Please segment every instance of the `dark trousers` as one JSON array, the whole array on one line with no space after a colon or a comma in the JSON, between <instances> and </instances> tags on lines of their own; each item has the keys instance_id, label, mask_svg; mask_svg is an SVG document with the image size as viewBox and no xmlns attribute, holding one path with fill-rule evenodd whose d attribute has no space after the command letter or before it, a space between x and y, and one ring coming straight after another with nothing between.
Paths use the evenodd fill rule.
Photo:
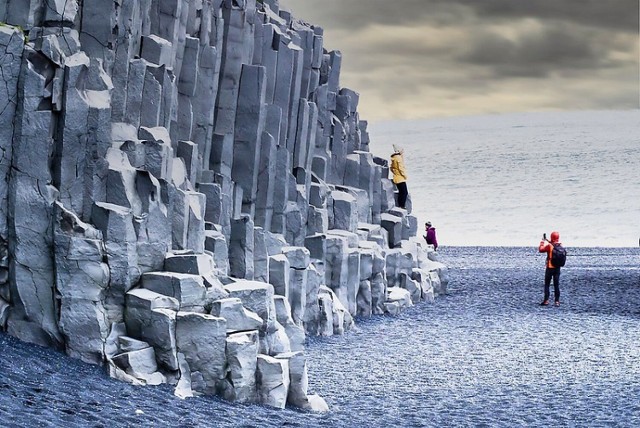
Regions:
<instances>
[{"instance_id":1,"label":"dark trousers","mask_svg":"<svg viewBox=\"0 0 640 428\"><path fill-rule=\"evenodd\" d=\"M398 195L398 206L401 208L405 208L408 192L406 182L396 183L399 192Z\"/></svg>"},{"instance_id":2,"label":"dark trousers","mask_svg":"<svg viewBox=\"0 0 640 428\"><path fill-rule=\"evenodd\" d=\"M545 272L544 293L544 300L547 301L550 296L550 287L551 281L553 278L554 292L554 300L559 303L560 299L560 291L559 282L560 272L560 268L551 268L547 267Z\"/></svg>"}]
</instances>

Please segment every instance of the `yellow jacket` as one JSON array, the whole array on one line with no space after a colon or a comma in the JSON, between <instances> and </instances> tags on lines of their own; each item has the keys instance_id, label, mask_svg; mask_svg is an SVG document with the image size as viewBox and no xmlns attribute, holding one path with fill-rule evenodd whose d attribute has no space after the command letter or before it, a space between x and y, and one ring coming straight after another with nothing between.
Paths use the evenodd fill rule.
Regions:
<instances>
[{"instance_id":1,"label":"yellow jacket","mask_svg":"<svg viewBox=\"0 0 640 428\"><path fill-rule=\"evenodd\" d=\"M408 181L407 180L407 175L404 164L403 155L400 153L394 153L391 157L391 162L390 169L393 174L393 182L396 184Z\"/></svg>"}]
</instances>

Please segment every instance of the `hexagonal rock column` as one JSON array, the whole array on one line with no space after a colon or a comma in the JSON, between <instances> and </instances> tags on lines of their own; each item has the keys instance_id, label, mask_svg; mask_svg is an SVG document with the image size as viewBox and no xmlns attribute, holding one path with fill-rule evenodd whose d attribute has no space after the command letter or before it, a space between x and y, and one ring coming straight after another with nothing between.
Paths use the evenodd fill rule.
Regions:
<instances>
[{"instance_id":1,"label":"hexagonal rock column","mask_svg":"<svg viewBox=\"0 0 640 428\"><path fill-rule=\"evenodd\" d=\"M228 293L224 289L220 281L216 275L215 265L211 254L206 253L202 254L195 254L190 251L176 251L166 254L164 265L166 271L200 276L206 288L206 298L205 307L215 300L227 297Z\"/></svg>"},{"instance_id":2,"label":"hexagonal rock column","mask_svg":"<svg viewBox=\"0 0 640 428\"><path fill-rule=\"evenodd\" d=\"M399 246L402 239L402 219L394 215L386 213L380 214L381 221L381 225L388 233L388 244L390 248L393 248Z\"/></svg>"},{"instance_id":3,"label":"hexagonal rock column","mask_svg":"<svg viewBox=\"0 0 640 428\"><path fill-rule=\"evenodd\" d=\"M184 355L188 363L191 372L192 386L193 390L208 394L216 394L220 386L220 382L225 378L225 372L226 356L225 352L226 336L226 320L211 315L186 312L178 312L176 320L176 342L178 351Z\"/></svg>"},{"instance_id":4,"label":"hexagonal rock column","mask_svg":"<svg viewBox=\"0 0 640 428\"><path fill-rule=\"evenodd\" d=\"M306 305L303 322L305 331L312 335L317 335L319 330L319 289L324 283L325 278L323 273L319 272L315 265L311 264L308 270L308 274L306 290Z\"/></svg>"},{"instance_id":5,"label":"hexagonal rock column","mask_svg":"<svg viewBox=\"0 0 640 428\"><path fill-rule=\"evenodd\" d=\"M57 201L54 232L56 271L56 290L60 297L60 329L65 338L66 351L68 355L95 364L102 364L104 356L104 344L109 333L106 310L103 304L110 277L108 265L103 262L105 254L101 233L89 225L80 221L74 214L68 211Z\"/></svg>"},{"instance_id":6,"label":"hexagonal rock column","mask_svg":"<svg viewBox=\"0 0 640 428\"><path fill-rule=\"evenodd\" d=\"M15 118L17 103L9 100L15 100L18 95L18 83L22 61L22 55L24 48L24 34L19 29L8 26L0 26L0 46L3 46L3 54L0 58L0 68L2 72L4 85L0 85L0 108L0 149L4 155L0 158L0 183L7 183L11 165L13 137L16 124ZM0 237L6 241L8 235L7 222L7 213L8 186L2 185L0 189ZM1 14L0 21L3 21Z\"/></svg>"},{"instance_id":7,"label":"hexagonal rock column","mask_svg":"<svg viewBox=\"0 0 640 428\"><path fill-rule=\"evenodd\" d=\"M226 238L220 231L214 230L205 230L205 250L212 254L217 271L224 276L228 274L228 246Z\"/></svg>"},{"instance_id":8,"label":"hexagonal rock column","mask_svg":"<svg viewBox=\"0 0 640 428\"><path fill-rule=\"evenodd\" d=\"M229 272L231 276L238 278L253 280L254 272L254 259L253 255L254 249L254 223L249 215L243 214L240 219L232 219L231 235L231 239L229 243Z\"/></svg>"},{"instance_id":9,"label":"hexagonal rock column","mask_svg":"<svg viewBox=\"0 0 640 428\"><path fill-rule=\"evenodd\" d=\"M274 293L273 286L270 284L254 281L244 280L240 280L225 286L225 290L229 293L229 297L238 298L242 301L243 306L257 314L263 321L260 331L260 339L263 340L267 334L275 332L276 328L276 311L273 297Z\"/></svg>"},{"instance_id":10,"label":"hexagonal rock column","mask_svg":"<svg viewBox=\"0 0 640 428\"><path fill-rule=\"evenodd\" d=\"M319 304L322 304L320 316L322 323L332 323L333 325L331 329L327 329L323 331L326 331L332 330L332 334L343 334L353 326L353 319L349 312L334 292L329 288L325 286L321 286L319 292ZM324 328L329 326L322 326ZM326 300L329 299L330 303Z\"/></svg>"},{"instance_id":11,"label":"hexagonal rock column","mask_svg":"<svg viewBox=\"0 0 640 428\"><path fill-rule=\"evenodd\" d=\"M254 227L254 250L253 254L254 258L254 279L263 282L269 282L269 258L266 240L266 233L264 229L260 227Z\"/></svg>"},{"instance_id":12,"label":"hexagonal rock column","mask_svg":"<svg viewBox=\"0 0 640 428\"><path fill-rule=\"evenodd\" d=\"M205 211L206 197L201 193L177 189L173 192L174 200L174 207L172 223L173 225L173 247L177 249L188 249L200 253L204 251L205 239Z\"/></svg>"},{"instance_id":13,"label":"hexagonal rock column","mask_svg":"<svg viewBox=\"0 0 640 428\"><path fill-rule=\"evenodd\" d=\"M405 308L413 306L410 293L408 290L398 287L389 287L388 290L387 300L384 305L385 307L385 311L393 315L397 315Z\"/></svg>"},{"instance_id":14,"label":"hexagonal rock column","mask_svg":"<svg viewBox=\"0 0 640 428\"><path fill-rule=\"evenodd\" d=\"M284 247L282 251L289 261L290 269L290 277L288 298L291 306L291 315L294 321L298 326L302 326L306 304L306 286L308 274L308 269L310 262L310 254L309 250L303 247Z\"/></svg>"},{"instance_id":15,"label":"hexagonal rock column","mask_svg":"<svg viewBox=\"0 0 640 428\"><path fill-rule=\"evenodd\" d=\"M184 274L172 272L151 272L143 274L141 282L142 287L163 295L175 298L179 303L179 308L182 311L199 312L204 312L204 305L206 293L206 289L202 278L198 275Z\"/></svg>"},{"instance_id":16,"label":"hexagonal rock column","mask_svg":"<svg viewBox=\"0 0 640 428\"><path fill-rule=\"evenodd\" d=\"M294 321L291 316L291 308L286 297L282 296L274 296L274 302L276 310L276 317L279 324L283 326L289 339L290 347L292 351L304 351L305 333L302 327L294 323Z\"/></svg>"},{"instance_id":17,"label":"hexagonal rock column","mask_svg":"<svg viewBox=\"0 0 640 428\"><path fill-rule=\"evenodd\" d=\"M434 301L434 290L429 273L421 269L415 268L412 272L412 279L416 281L420 284L421 292L421 299L430 302Z\"/></svg>"},{"instance_id":18,"label":"hexagonal rock column","mask_svg":"<svg viewBox=\"0 0 640 428\"><path fill-rule=\"evenodd\" d=\"M332 289L345 304L348 302L347 293L347 285L349 269L348 262L348 239L341 236L333 235L327 235L326 240L326 260L325 281L328 287Z\"/></svg>"},{"instance_id":19,"label":"hexagonal rock column","mask_svg":"<svg viewBox=\"0 0 640 428\"><path fill-rule=\"evenodd\" d=\"M118 306L110 311L119 313L119 317L114 315L113 319L121 318L124 307L124 296L138 281L140 277L140 270L138 266L137 238L133 223L133 214L130 208L123 207L106 203L95 203L92 210L91 221L102 232L106 249L106 254L111 274L108 306Z\"/></svg>"},{"instance_id":20,"label":"hexagonal rock column","mask_svg":"<svg viewBox=\"0 0 640 428\"><path fill-rule=\"evenodd\" d=\"M9 248L9 265L11 308L7 322L7 332L21 340L45 346L62 347L65 342L58 329L53 289L55 272L52 252L53 238L50 230L53 216L53 204L57 197L57 189L47 184L52 182L49 154L54 151L51 132L54 128L52 111L38 106L48 103L44 97L48 91L45 87L48 80L54 77L53 67L38 73L36 63L48 60L27 45L24 50L20 80L17 97L23 101L21 108L17 110L13 139L11 164L12 168L7 188L7 211L8 239L14 243ZM19 33L12 37L22 37ZM16 48L15 44L11 44L12 49Z\"/></svg>"},{"instance_id":21,"label":"hexagonal rock column","mask_svg":"<svg viewBox=\"0 0 640 428\"><path fill-rule=\"evenodd\" d=\"M258 394L260 403L270 406L283 409L286 405L290 381L289 376L289 362L285 359L279 359L265 355L258 355L257 360L257 366Z\"/></svg>"},{"instance_id":22,"label":"hexagonal rock column","mask_svg":"<svg viewBox=\"0 0 640 428\"><path fill-rule=\"evenodd\" d=\"M274 209L274 197L277 173L276 168L277 144L275 138L267 132L263 132L261 139L260 158L258 165L258 173L256 202L255 221L256 225L262 227L266 230L271 230L271 225ZM268 108L275 106L266 106Z\"/></svg>"},{"instance_id":23,"label":"hexagonal rock column","mask_svg":"<svg viewBox=\"0 0 640 428\"><path fill-rule=\"evenodd\" d=\"M138 288L129 291L126 296L126 306L124 317L128 335L147 342L154 347L159 364L169 371L174 371L178 369L178 363L176 351L176 340L175 333L176 313L179 307L179 303L176 299L159 294L149 290Z\"/></svg>"},{"instance_id":24,"label":"hexagonal rock column","mask_svg":"<svg viewBox=\"0 0 640 428\"><path fill-rule=\"evenodd\" d=\"M124 351L114 356L112 360L115 365L126 372L129 375L149 385L158 385L166 382L166 378L158 370L154 349L144 342L140 342L147 346L136 349Z\"/></svg>"},{"instance_id":25,"label":"hexagonal rock column","mask_svg":"<svg viewBox=\"0 0 640 428\"><path fill-rule=\"evenodd\" d=\"M289 296L290 276L290 263L286 255L282 254L269 256L269 282L273 285L275 294L288 297Z\"/></svg>"},{"instance_id":26,"label":"hexagonal rock column","mask_svg":"<svg viewBox=\"0 0 640 428\"><path fill-rule=\"evenodd\" d=\"M358 208L356 199L352 196L345 192L337 191L332 191L331 196L333 200L333 222L329 221L329 228L345 230L352 232L356 232L358 225Z\"/></svg>"},{"instance_id":27,"label":"hexagonal rock column","mask_svg":"<svg viewBox=\"0 0 640 428\"><path fill-rule=\"evenodd\" d=\"M110 92L113 88L112 80L105 72L101 61L89 58L83 51L66 58L64 64L65 74L63 90L64 94L64 104L61 121L61 134L58 141L57 178L61 202L85 221L89 221L91 208L97 192L102 193L105 183L101 182L98 166L101 162L111 144L110 134L111 130L109 119L111 115Z\"/></svg>"},{"instance_id":28,"label":"hexagonal rock column","mask_svg":"<svg viewBox=\"0 0 640 428\"><path fill-rule=\"evenodd\" d=\"M385 310L384 305L386 300L387 290L387 284L383 273L376 273L371 282L371 306L372 314L376 314L378 315L383 314Z\"/></svg>"},{"instance_id":29,"label":"hexagonal rock column","mask_svg":"<svg viewBox=\"0 0 640 428\"><path fill-rule=\"evenodd\" d=\"M210 313L214 316L227 319L227 334L250 330L257 330L261 328L263 324L263 320L254 312L245 308L239 298L227 298L214 301Z\"/></svg>"},{"instance_id":30,"label":"hexagonal rock column","mask_svg":"<svg viewBox=\"0 0 640 428\"><path fill-rule=\"evenodd\" d=\"M235 121L232 178L243 190L243 212L254 217L257 192L261 139L265 124L265 89L266 72L264 67L243 64L242 69Z\"/></svg>"},{"instance_id":31,"label":"hexagonal rock column","mask_svg":"<svg viewBox=\"0 0 640 428\"><path fill-rule=\"evenodd\" d=\"M232 134L234 130L240 79L243 64L249 64L253 55L254 27L251 16L255 15L255 10L250 13L245 2L237 2L225 1L222 9L224 21L224 46L221 52L220 77L218 97L216 99L215 122L215 132L219 134Z\"/></svg>"},{"instance_id":32,"label":"hexagonal rock column","mask_svg":"<svg viewBox=\"0 0 640 428\"><path fill-rule=\"evenodd\" d=\"M311 395L308 394L308 374L306 358L303 352L293 352L276 355L276 359L287 360L289 364L289 375L290 379L289 390L287 400L288 404L307 410L318 412L324 412L328 411L328 407L324 399L315 394Z\"/></svg>"},{"instance_id":33,"label":"hexagonal rock column","mask_svg":"<svg viewBox=\"0 0 640 428\"><path fill-rule=\"evenodd\" d=\"M242 332L229 335L226 340L226 348L227 374L225 379L222 383L222 395L225 399L242 403L252 403L258 400L256 380L256 376L258 364L258 331L252 331L250 332Z\"/></svg>"}]
</instances>

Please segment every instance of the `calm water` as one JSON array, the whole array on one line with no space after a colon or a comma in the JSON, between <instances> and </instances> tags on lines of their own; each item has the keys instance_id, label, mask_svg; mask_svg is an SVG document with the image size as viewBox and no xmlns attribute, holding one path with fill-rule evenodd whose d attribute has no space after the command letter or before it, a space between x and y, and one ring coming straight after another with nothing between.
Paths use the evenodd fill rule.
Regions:
<instances>
[{"instance_id":1,"label":"calm water","mask_svg":"<svg viewBox=\"0 0 640 428\"><path fill-rule=\"evenodd\" d=\"M639 248L571 248L567 266L562 273L562 307L540 307L544 257L530 248L444 247L440 256L451 268L451 293L432 304L419 304L397 317L377 317L359 323L359 328L346 336L311 340L308 347L311 389L325 397L332 410L326 415L230 404L211 398L181 400L173 397L171 389L160 387L136 388L107 378L99 368L79 363L54 352L31 346L0 334L0 426L174 426L178 427L323 426L504 426L629 426L640 426L640 256Z\"/></svg>"},{"instance_id":2,"label":"calm water","mask_svg":"<svg viewBox=\"0 0 640 428\"><path fill-rule=\"evenodd\" d=\"M421 224L430 219L438 231L439 240L450 245L534 245L541 235L555 229L560 231L565 244L572 246L638 246L640 232L640 110L624 112L530 113L371 124L372 152L384 156L390 155L393 143L403 145L409 175L408 188L413 200L414 210Z\"/></svg>"}]
</instances>

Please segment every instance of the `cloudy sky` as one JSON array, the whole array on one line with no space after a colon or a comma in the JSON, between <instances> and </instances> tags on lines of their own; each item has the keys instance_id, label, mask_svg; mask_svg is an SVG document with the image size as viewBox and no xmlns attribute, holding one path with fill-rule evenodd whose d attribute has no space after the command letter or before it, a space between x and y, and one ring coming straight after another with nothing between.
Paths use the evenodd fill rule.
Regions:
<instances>
[{"instance_id":1,"label":"cloudy sky","mask_svg":"<svg viewBox=\"0 0 640 428\"><path fill-rule=\"evenodd\" d=\"M325 48L343 52L342 86L352 88L361 94L360 112L362 118L372 121L526 111L600 109L640 109L639 0L280 0L280 7L293 11L294 17L325 28Z\"/></svg>"}]
</instances>

